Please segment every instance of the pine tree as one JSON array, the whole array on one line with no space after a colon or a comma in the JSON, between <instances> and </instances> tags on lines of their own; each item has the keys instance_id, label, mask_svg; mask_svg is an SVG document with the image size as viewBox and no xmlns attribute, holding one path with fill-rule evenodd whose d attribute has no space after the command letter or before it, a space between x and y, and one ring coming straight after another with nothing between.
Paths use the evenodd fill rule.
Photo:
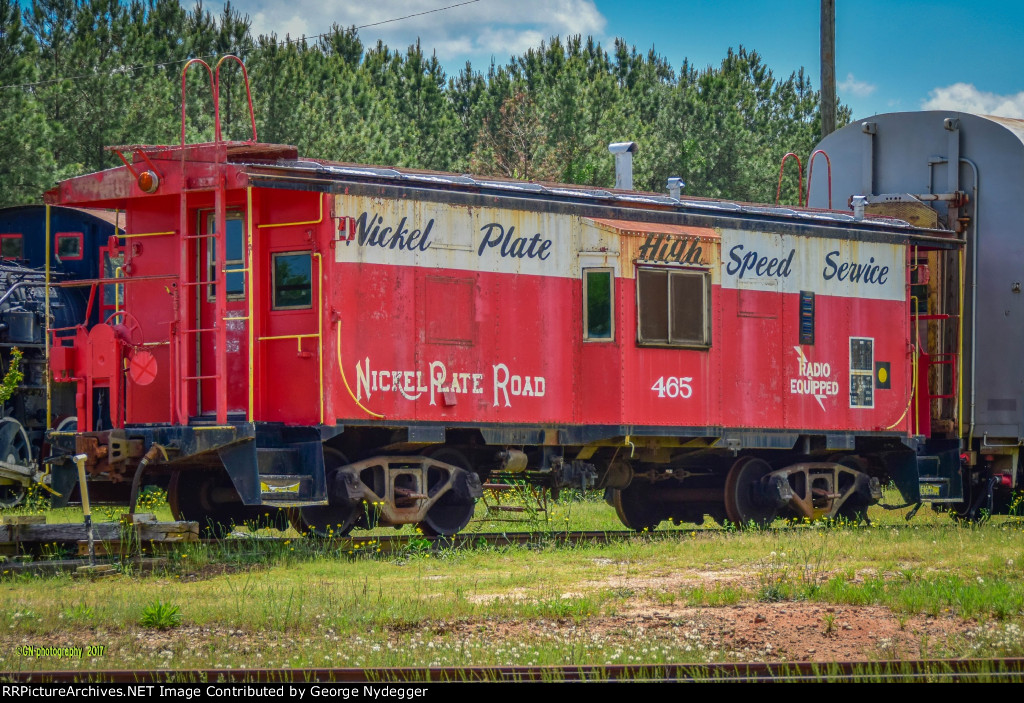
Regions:
<instances>
[{"instance_id":1,"label":"pine tree","mask_svg":"<svg viewBox=\"0 0 1024 703\"><path fill-rule=\"evenodd\" d=\"M0 99L4 107L0 111L0 206L36 203L43 191L55 183L58 175L52 152L52 135L43 106L37 97L39 86L35 84L39 77L35 59L37 48L33 39L22 25L18 3L13 0L0 0L0 22L4 28L0 35Z\"/></svg>"}]
</instances>

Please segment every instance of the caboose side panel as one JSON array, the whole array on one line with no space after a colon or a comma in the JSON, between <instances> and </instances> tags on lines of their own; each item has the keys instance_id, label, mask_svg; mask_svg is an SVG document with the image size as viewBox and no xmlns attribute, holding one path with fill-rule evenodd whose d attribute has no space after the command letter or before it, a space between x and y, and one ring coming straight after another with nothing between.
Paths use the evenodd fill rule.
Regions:
<instances>
[{"instance_id":1,"label":"caboose side panel","mask_svg":"<svg viewBox=\"0 0 1024 703\"><path fill-rule=\"evenodd\" d=\"M576 219L567 216L499 208L474 208L430 202L340 196L334 208L345 230L334 243L330 304L341 324L341 358L348 385L336 383L334 403L344 417L367 417L367 410L389 418L441 422L518 422L565 423L573 421L575 377L571 347L579 327L579 297L575 267Z\"/></svg>"},{"instance_id":2,"label":"caboose side panel","mask_svg":"<svg viewBox=\"0 0 1024 703\"><path fill-rule=\"evenodd\" d=\"M620 318L616 321L622 339L622 409L618 423L641 427L657 427L657 434L667 434L665 427L679 427L678 436L711 436L720 418L720 312L714 301L719 282L719 233L714 228L607 220L597 220L600 225L616 228L621 242Z\"/></svg>"},{"instance_id":3,"label":"caboose side panel","mask_svg":"<svg viewBox=\"0 0 1024 703\"><path fill-rule=\"evenodd\" d=\"M723 328L720 337L724 366L737 381L723 383L723 425L833 430L850 427L868 431L897 427L905 419L912 386L911 375L904 372L909 334L904 244L879 241L863 241L842 233L812 233L800 236L731 229L722 231L722 286L719 291Z\"/></svg>"}]
</instances>

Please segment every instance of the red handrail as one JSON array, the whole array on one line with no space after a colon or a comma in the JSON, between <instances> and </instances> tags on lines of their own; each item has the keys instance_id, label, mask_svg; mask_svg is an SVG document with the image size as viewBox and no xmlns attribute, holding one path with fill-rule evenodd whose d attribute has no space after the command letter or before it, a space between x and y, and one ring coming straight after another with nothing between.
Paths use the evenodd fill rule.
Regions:
<instances>
[{"instance_id":1,"label":"red handrail","mask_svg":"<svg viewBox=\"0 0 1024 703\"><path fill-rule=\"evenodd\" d=\"M186 93L187 71L192 64L197 63L205 67L210 78L214 112L214 141L219 144L222 140L222 134L220 110L220 78L219 74L222 64L227 60L233 60L239 64L241 68L246 91L252 130L252 142L254 143L258 141L254 109L249 78L244 64L240 58L234 55L224 55L217 63L214 70L203 59L190 59L182 69L182 105L181 128L181 146L185 147L186 129Z\"/></svg>"},{"instance_id":2,"label":"red handrail","mask_svg":"<svg viewBox=\"0 0 1024 703\"><path fill-rule=\"evenodd\" d=\"M832 210L832 189L831 166L830 159L828 155L824 150L818 149L811 154L809 161L809 168L807 184L807 199L809 202L809 195L811 187L811 181L813 173L813 165L815 157L819 154L823 155L826 159L828 179L828 209Z\"/></svg>"},{"instance_id":3,"label":"red handrail","mask_svg":"<svg viewBox=\"0 0 1024 703\"><path fill-rule=\"evenodd\" d=\"M217 62L215 75L213 79L217 98L215 102L217 113L215 121L216 141L221 142L221 134L219 114L219 102L220 90L219 73L221 66L225 60L232 59L240 65L243 74L251 120L252 132L252 143L258 142L254 113L254 109L251 95L250 84L245 66L241 59L234 55L225 55Z\"/></svg>"}]
</instances>

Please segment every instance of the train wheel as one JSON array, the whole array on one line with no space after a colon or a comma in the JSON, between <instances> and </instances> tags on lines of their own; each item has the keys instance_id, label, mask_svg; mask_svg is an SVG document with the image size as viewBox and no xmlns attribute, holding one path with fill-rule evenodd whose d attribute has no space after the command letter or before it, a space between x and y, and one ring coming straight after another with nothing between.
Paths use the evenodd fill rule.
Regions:
<instances>
[{"instance_id":1,"label":"train wheel","mask_svg":"<svg viewBox=\"0 0 1024 703\"><path fill-rule=\"evenodd\" d=\"M733 464L726 478L724 500L726 513L729 520L739 527L754 526L766 526L774 520L777 514L777 507L758 498L757 487L761 479L772 471L771 466L763 460L753 457L742 457Z\"/></svg>"},{"instance_id":2,"label":"train wheel","mask_svg":"<svg viewBox=\"0 0 1024 703\"><path fill-rule=\"evenodd\" d=\"M325 475L329 505L323 506L307 506L290 510L289 519L293 528L301 534L320 537L343 536L349 533L363 513L363 504L357 501L354 505L349 497L341 467L350 463L344 454L336 449L324 446Z\"/></svg>"},{"instance_id":3,"label":"train wheel","mask_svg":"<svg viewBox=\"0 0 1024 703\"><path fill-rule=\"evenodd\" d=\"M218 471L176 471L172 476L168 486L168 502L172 513L177 521L197 521L202 537L226 537L235 526L242 526L253 516L252 511L239 500L223 500L233 493L237 494L229 477L224 470Z\"/></svg>"},{"instance_id":4,"label":"train wheel","mask_svg":"<svg viewBox=\"0 0 1024 703\"><path fill-rule=\"evenodd\" d=\"M469 483L474 472L471 463L462 451L454 447L441 447L425 453L433 460L460 468L464 471L456 474L454 484L428 511L424 520L417 525L426 536L453 535L464 529L474 515L476 501L472 496ZM427 495L432 497L448 480L448 472L432 467L428 470L427 483Z\"/></svg>"},{"instance_id":5,"label":"train wheel","mask_svg":"<svg viewBox=\"0 0 1024 703\"><path fill-rule=\"evenodd\" d=\"M625 489L613 489L611 496L611 501L621 522L628 528L638 532L652 530L658 526L663 519L660 507L653 504L651 497L654 488L653 484L633 482Z\"/></svg>"},{"instance_id":6,"label":"train wheel","mask_svg":"<svg viewBox=\"0 0 1024 703\"><path fill-rule=\"evenodd\" d=\"M0 509L13 508L23 503L27 494L27 488L21 484L12 483L8 484L0 484Z\"/></svg>"},{"instance_id":7,"label":"train wheel","mask_svg":"<svg viewBox=\"0 0 1024 703\"><path fill-rule=\"evenodd\" d=\"M0 421L0 458L9 463L27 467L34 467L32 456L32 448L26 431L19 421L12 417L2 417ZM0 508L11 508L21 504L26 499L27 489L25 485L17 483L0 484Z\"/></svg>"}]
</instances>

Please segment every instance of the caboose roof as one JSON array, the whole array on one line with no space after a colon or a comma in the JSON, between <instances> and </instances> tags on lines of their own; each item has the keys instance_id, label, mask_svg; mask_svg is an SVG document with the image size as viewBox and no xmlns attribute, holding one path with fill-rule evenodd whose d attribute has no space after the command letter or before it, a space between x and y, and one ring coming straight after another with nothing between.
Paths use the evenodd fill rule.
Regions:
<instances>
[{"instance_id":1,"label":"caboose roof","mask_svg":"<svg viewBox=\"0 0 1024 703\"><path fill-rule=\"evenodd\" d=\"M897 239L909 238L939 246L956 246L959 241L951 231L924 229L894 218L870 216L858 221L850 212L741 202L691 196L676 199L666 194L504 178L297 158L297 150L292 146L241 142L224 142L181 146L127 146L110 148L132 164L66 180L45 194L46 203L87 207L128 209L132 202L200 187L209 189L220 171L234 172L225 179L231 188L245 186L428 199L469 205L553 209L619 224L610 225L625 231L649 231L649 227L682 226L727 226L738 221L770 222L779 225L840 227L844 230ZM143 193L136 183L136 172L154 166L161 171L161 188L154 196Z\"/></svg>"}]
</instances>

